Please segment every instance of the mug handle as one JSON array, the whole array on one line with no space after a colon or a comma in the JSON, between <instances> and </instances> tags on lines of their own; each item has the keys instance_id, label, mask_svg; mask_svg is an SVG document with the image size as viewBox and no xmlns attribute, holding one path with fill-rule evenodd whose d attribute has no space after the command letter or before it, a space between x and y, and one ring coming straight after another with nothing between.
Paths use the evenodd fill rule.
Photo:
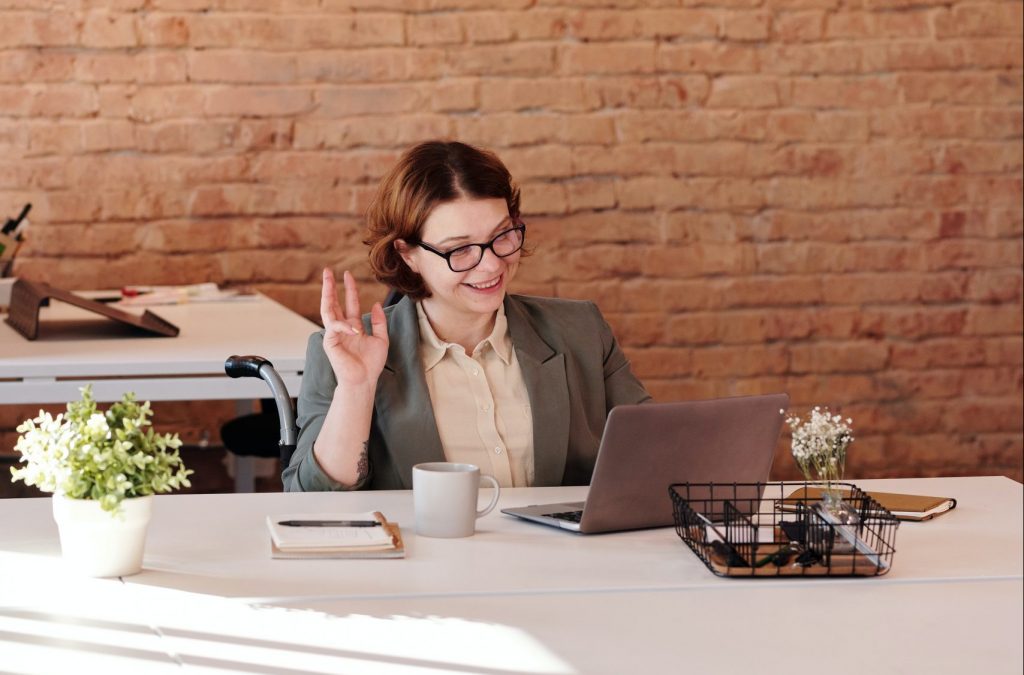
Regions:
<instances>
[{"instance_id":1,"label":"mug handle","mask_svg":"<svg viewBox=\"0 0 1024 675\"><path fill-rule=\"evenodd\" d=\"M494 494L488 506L483 509L476 512L476 518L479 518L490 513L497 504L500 494L501 489L497 480L493 476L481 474L480 477L481 481L488 481L495 490Z\"/></svg>"}]
</instances>

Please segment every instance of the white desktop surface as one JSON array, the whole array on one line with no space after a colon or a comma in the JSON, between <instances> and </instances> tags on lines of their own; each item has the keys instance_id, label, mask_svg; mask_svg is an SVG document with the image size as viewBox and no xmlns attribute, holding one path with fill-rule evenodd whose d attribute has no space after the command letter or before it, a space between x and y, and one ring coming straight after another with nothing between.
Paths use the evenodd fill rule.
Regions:
<instances>
[{"instance_id":1,"label":"white desktop surface","mask_svg":"<svg viewBox=\"0 0 1024 675\"><path fill-rule=\"evenodd\" d=\"M420 537L414 533L411 491L336 493L278 493L157 496L142 573L125 579L127 584L163 587L261 602L307 597L374 598L446 595L677 589L744 584L806 584L806 579L741 580L721 579L711 574L670 528L596 535L579 535L500 514L499 508L585 498L587 488L504 489L497 509L479 521L473 538L443 539ZM927 580L1024 579L1024 546L1021 485L1003 477L857 481L866 489L957 497L958 508L931 521L899 524L892 570L870 582L886 584ZM397 560L270 560L265 518L269 515L300 512L356 512L378 510L402 526L407 558ZM59 546L49 498L1 501L5 534L1 550L58 558Z\"/></svg>"},{"instance_id":2,"label":"white desktop surface","mask_svg":"<svg viewBox=\"0 0 1024 675\"><path fill-rule=\"evenodd\" d=\"M412 529L411 492L158 496L142 574L120 580L80 580L63 570L49 499L0 500L0 650L7 670L47 657L111 672L160 672L173 666L194 672L607 673L638 672L709 672L952 673L956 672L1019 673L1021 669L1024 550L1021 485L1002 477L854 481L863 488L957 497L958 508L929 522L900 524L891 573L873 578L739 580L715 578L670 529L592 536L575 535L493 513L480 520L476 536L454 540L419 538ZM264 518L267 514L303 511L379 509L402 524L408 558L400 560L270 560ZM586 488L505 490L500 507L582 496Z\"/></svg>"},{"instance_id":3,"label":"white desktop surface","mask_svg":"<svg viewBox=\"0 0 1024 675\"><path fill-rule=\"evenodd\" d=\"M115 321L52 299L51 306L40 309L40 322L54 321L60 329L46 331L39 339L28 341L8 324L0 320L0 404L23 403L62 403L79 398L78 388L91 381L95 398L101 401L118 400L125 391L133 390L140 399L159 400L250 399L268 397L268 387L256 378L231 379L224 376L224 359L234 354L254 354L270 359L292 393L298 392L308 338L319 326L264 296L256 295L223 301L154 306L148 309L180 328L178 337L141 336L129 333ZM142 307L126 310L141 313Z\"/></svg>"}]
</instances>

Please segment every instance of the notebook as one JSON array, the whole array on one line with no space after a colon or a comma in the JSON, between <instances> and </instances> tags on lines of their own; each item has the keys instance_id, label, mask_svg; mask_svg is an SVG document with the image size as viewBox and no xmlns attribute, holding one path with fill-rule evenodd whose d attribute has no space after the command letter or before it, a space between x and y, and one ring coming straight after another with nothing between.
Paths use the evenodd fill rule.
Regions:
<instances>
[{"instance_id":1,"label":"notebook","mask_svg":"<svg viewBox=\"0 0 1024 675\"><path fill-rule=\"evenodd\" d=\"M279 559L300 558L404 558L404 549L399 526L389 521L379 512L359 513L314 513L267 515L267 524L271 540L271 557Z\"/></svg>"},{"instance_id":2,"label":"notebook","mask_svg":"<svg viewBox=\"0 0 1024 675\"><path fill-rule=\"evenodd\" d=\"M590 487L586 501L502 509L504 514L580 533L596 533L670 526L674 524L672 504L668 492L669 484L686 482L743 483L762 483L767 480L784 415L780 411L788 408L789 398L786 394L767 395L684 402L616 406L607 418Z\"/></svg>"},{"instance_id":3,"label":"notebook","mask_svg":"<svg viewBox=\"0 0 1024 675\"><path fill-rule=\"evenodd\" d=\"M867 490L867 494L899 520L916 522L929 520L956 507L957 503L956 498L882 492ZM814 487L795 489L784 501L783 506L787 506L786 501L803 501L809 499L821 499L822 489Z\"/></svg>"}]
</instances>

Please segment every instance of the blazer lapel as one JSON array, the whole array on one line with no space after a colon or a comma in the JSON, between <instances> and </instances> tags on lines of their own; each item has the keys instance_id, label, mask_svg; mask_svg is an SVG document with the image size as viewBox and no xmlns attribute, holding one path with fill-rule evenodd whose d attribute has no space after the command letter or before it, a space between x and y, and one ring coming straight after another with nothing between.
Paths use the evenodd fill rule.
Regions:
<instances>
[{"instance_id":1,"label":"blazer lapel","mask_svg":"<svg viewBox=\"0 0 1024 675\"><path fill-rule=\"evenodd\" d=\"M569 400L564 360L564 355L555 351L537 334L524 310L514 299L506 295L505 308L510 334L517 356L530 400L533 422L534 452L534 484L540 486L556 486L562 483L566 464L569 436Z\"/></svg>"},{"instance_id":2,"label":"blazer lapel","mask_svg":"<svg viewBox=\"0 0 1024 675\"><path fill-rule=\"evenodd\" d=\"M383 437L404 489L412 489L412 466L425 462L444 461L444 454L437 429L428 389L419 357L419 330L414 302L406 296L387 313L390 344L387 360L378 382L375 397L375 422Z\"/></svg>"}]
</instances>

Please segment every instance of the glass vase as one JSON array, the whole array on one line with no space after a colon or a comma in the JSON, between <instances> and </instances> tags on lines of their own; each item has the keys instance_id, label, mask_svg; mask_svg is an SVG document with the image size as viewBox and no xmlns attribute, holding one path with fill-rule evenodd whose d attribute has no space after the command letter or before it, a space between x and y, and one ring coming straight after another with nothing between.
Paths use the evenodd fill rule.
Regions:
<instances>
[{"instance_id":1,"label":"glass vase","mask_svg":"<svg viewBox=\"0 0 1024 675\"><path fill-rule=\"evenodd\" d=\"M831 526L832 531L829 536L831 553L836 554L846 554L853 553L854 547L853 542L849 536L838 536L843 532L855 532L858 528L860 520L857 509L848 500L844 498L845 494L837 481L828 480L820 483L822 495L820 501L811 507L823 520Z\"/></svg>"}]
</instances>

